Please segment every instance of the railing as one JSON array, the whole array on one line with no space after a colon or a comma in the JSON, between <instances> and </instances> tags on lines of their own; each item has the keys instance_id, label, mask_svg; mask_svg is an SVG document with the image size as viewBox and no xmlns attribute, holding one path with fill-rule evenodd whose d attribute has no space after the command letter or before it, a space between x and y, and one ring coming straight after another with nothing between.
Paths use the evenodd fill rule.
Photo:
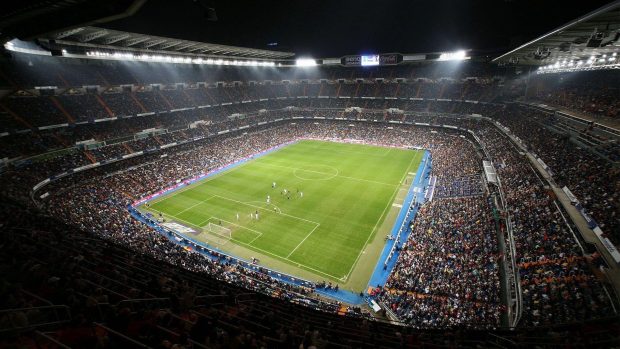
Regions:
<instances>
[{"instance_id":1,"label":"railing","mask_svg":"<svg viewBox=\"0 0 620 349\"><path fill-rule=\"evenodd\" d=\"M128 299L118 302L117 308L129 308L132 312L149 310L166 309L170 309L171 302L169 298L147 298L145 299Z\"/></svg>"},{"instance_id":2,"label":"railing","mask_svg":"<svg viewBox=\"0 0 620 349\"><path fill-rule=\"evenodd\" d=\"M510 327L516 327L521 319L522 313L522 290L520 281L520 277L516 263L516 258L517 254L514 239L510 213L507 209L507 203L504 192L501 177L497 174L497 190L499 194L500 202L500 209L504 214L504 222L506 226L506 237L508 237L508 253L505 252L505 242L504 236L500 237L504 242L500 247L504 247L504 251L502 251L507 258L509 263L507 265L504 261L504 267L510 269L510 273L506 273L506 276L512 281L510 289L510 299L508 301L514 301L514 310L512 310L512 304L507 304L509 311L509 315ZM482 141L478 138L476 134L472 132L473 136L480 146L485 156L492 162L493 160ZM499 128L501 133L501 128L494 122L490 118L482 117L483 119Z\"/></svg>"},{"instance_id":3,"label":"railing","mask_svg":"<svg viewBox=\"0 0 620 349\"><path fill-rule=\"evenodd\" d=\"M0 334L4 333L28 330L37 329L58 325L70 322L72 317L68 306L64 305L47 306L23 308L0 310L0 318L3 326L0 330Z\"/></svg>"},{"instance_id":4,"label":"railing","mask_svg":"<svg viewBox=\"0 0 620 349\"><path fill-rule=\"evenodd\" d=\"M257 295L256 293L242 293L235 295L235 304L245 303L254 302L256 301Z\"/></svg>"},{"instance_id":5,"label":"railing","mask_svg":"<svg viewBox=\"0 0 620 349\"><path fill-rule=\"evenodd\" d=\"M211 305L221 305L226 304L229 300L229 296L227 295L204 295L202 296L198 296L194 297L194 306L198 306L198 307L202 306Z\"/></svg>"},{"instance_id":6,"label":"railing","mask_svg":"<svg viewBox=\"0 0 620 349\"><path fill-rule=\"evenodd\" d=\"M503 348L514 348L518 347L517 343L510 339L491 333L489 333L489 337L490 337L489 341L493 344L499 346Z\"/></svg>"},{"instance_id":7,"label":"railing","mask_svg":"<svg viewBox=\"0 0 620 349\"><path fill-rule=\"evenodd\" d=\"M37 344L38 348L53 348L72 349L72 348L60 342L54 338L44 333L39 331L35 331L34 333L36 337L37 338L34 338Z\"/></svg>"}]
</instances>

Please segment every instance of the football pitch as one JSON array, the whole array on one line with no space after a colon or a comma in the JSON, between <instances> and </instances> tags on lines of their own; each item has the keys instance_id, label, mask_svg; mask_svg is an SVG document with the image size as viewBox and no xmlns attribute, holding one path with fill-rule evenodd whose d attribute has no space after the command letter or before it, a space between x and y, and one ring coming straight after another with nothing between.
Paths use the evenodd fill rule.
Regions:
<instances>
[{"instance_id":1,"label":"football pitch","mask_svg":"<svg viewBox=\"0 0 620 349\"><path fill-rule=\"evenodd\" d=\"M143 206L141 210L165 217L167 222L177 223L195 231L184 233L188 238L211 245L223 251L242 258L258 257L260 265L313 281L328 280L360 290L367 284L385 242L384 238L391 228L423 155L422 151L353 144L305 140L286 146L158 198Z\"/></svg>"}]
</instances>

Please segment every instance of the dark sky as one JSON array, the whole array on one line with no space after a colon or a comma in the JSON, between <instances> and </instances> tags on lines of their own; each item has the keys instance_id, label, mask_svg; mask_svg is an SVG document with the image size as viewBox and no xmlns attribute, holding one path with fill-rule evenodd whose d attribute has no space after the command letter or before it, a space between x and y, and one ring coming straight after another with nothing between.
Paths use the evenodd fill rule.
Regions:
<instances>
[{"instance_id":1,"label":"dark sky","mask_svg":"<svg viewBox=\"0 0 620 349\"><path fill-rule=\"evenodd\" d=\"M192 0L150 0L132 17L109 23L103 26L113 29L192 40L248 47L282 50L315 57L336 57L347 54L399 52L404 53L428 52L466 48L496 52L504 52L608 3L610 1L590 0L585 1L529 0L376 0L372 1L360 0L208 0L217 11L218 22L206 21L203 8ZM277 42L279 46L267 47L270 42Z\"/></svg>"}]
</instances>

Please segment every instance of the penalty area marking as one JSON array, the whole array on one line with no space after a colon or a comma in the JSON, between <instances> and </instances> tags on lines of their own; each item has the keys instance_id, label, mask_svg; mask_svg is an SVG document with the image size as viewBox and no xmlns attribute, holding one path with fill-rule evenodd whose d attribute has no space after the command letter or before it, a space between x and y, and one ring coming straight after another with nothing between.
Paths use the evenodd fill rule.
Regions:
<instances>
[{"instance_id":1,"label":"penalty area marking","mask_svg":"<svg viewBox=\"0 0 620 349\"><path fill-rule=\"evenodd\" d=\"M252 243L263 235L263 233L254 229L246 227L242 225L236 224L232 222L221 219L215 216L211 216L206 222L200 223L203 224L212 220L218 220L238 227L252 232L256 234L258 234L258 236L251 240L248 244L252 245ZM232 232L231 230L231 235L230 237L226 237L226 236L215 232L206 230L205 227L209 225L202 225L201 228L204 231L208 231L208 233L217 235L228 238L230 240L234 239L235 241L239 241L233 238L232 237Z\"/></svg>"},{"instance_id":2,"label":"penalty area marking","mask_svg":"<svg viewBox=\"0 0 620 349\"><path fill-rule=\"evenodd\" d=\"M341 281L345 281L345 279L324 272L312 267L292 260L287 257L282 256L269 251L267 251L251 244L251 243L255 241L258 237L248 243L236 239L232 237L225 237L236 243L247 246L250 248L257 250L268 255L288 261L292 265L296 265L322 275ZM315 227L310 232L302 241L303 243L320 225L320 223L309 220L284 213L280 212L278 214L315 224ZM213 195L216 197L253 207L263 210L270 210L266 208L253 205L218 195ZM170 215L172 217L188 223L193 226L197 226L194 224L186 221L180 218ZM238 225L240 227L253 231L262 235L263 233L254 230L246 227ZM214 218L219 219L215 217L211 217L199 224L203 224ZM216 233L212 233L216 235L221 235ZM295 249L301 245L300 243ZM228 223L235 224L230 222Z\"/></svg>"},{"instance_id":3,"label":"penalty area marking","mask_svg":"<svg viewBox=\"0 0 620 349\"><path fill-rule=\"evenodd\" d=\"M261 201L256 200L254 201L247 201L242 203L248 205L252 203L261 203L266 204L269 206L274 207L276 212L278 213L282 213L282 211L279 207L274 204L270 203L268 203Z\"/></svg>"},{"instance_id":4,"label":"penalty area marking","mask_svg":"<svg viewBox=\"0 0 620 349\"><path fill-rule=\"evenodd\" d=\"M247 243L236 239L231 236L226 238L240 244L248 246L262 252L287 261L294 265L297 265L323 275L339 280L344 281L344 279L326 273L314 268L294 261L289 258L295 250L297 250L305 241L320 225L320 223L280 212L276 212L279 214L310 223L315 224L315 226L293 250L285 257L279 255L262 249L251 244L260 237L263 233L247 227L223 220L222 221L254 232L260 234L258 237ZM272 211L266 208L253 205L247 202L243 202L218 195L214 195L214 196L222 199L257 208L258 209ZM204 224L213 219L219 219L218 217L212 216L198 225L204 232ZM224 236L220 234L209 231L209 233L224 237ZM182 221L185 221L175 216L171 216ZM197 225L189 223L194 226L197 226Z\"/></svg>"},{"instance_id":5,"label":"penalty area marking","mask_svg":"<svg viewBox=\"0 0 620 349\"><path fill-rule=\"evenodd\" d=\"M218 195L213 195L222 199L238 203L244 205L252 207L266 211L270 211L271 213L271 210L267 208L254 205L253 205L249 203L233 199ZM315 224L320 224L320 223L306 219L292 215L284 213L280 211L278 214L293 218L299 220Z\"/></svg>"}]
</instances>

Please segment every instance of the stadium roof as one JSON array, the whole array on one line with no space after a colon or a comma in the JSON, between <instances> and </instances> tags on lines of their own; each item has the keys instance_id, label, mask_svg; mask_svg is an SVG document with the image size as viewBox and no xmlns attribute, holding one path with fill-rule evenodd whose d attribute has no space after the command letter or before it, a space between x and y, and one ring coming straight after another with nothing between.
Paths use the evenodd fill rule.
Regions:
<instances>
[{"instance_id":1,"label":"stadium roof","mask_svg":"<svg viewBox=\"0 0 620 349\"><path fill-rule=\"evenodd\" d=\"M50 44L54 44L64 47L79 47L87 49L126 51L145 53L191 55L223 56L236 58L259 59L283 59L292 57L295 53L223 45L194 41L183 40L150 35L127 32L95 27L80 27L47 34L38 39L42 41L46 41Z\"/></svg>"},{"instance_id":2,"label":"stadium roof","mask_svg":"<svg viewBox=\"0 0 620 349\"><path fill-rule=\"evenodd\" d=\"M3 0L2 5L2 11L0 15L0 44L15 38L22 40L31 40L48 32L81 26L99 24L131 16L140 9L147 0L21 0L17 1Z\"/></svg>"},{"instance_id":3,"label":"stadium roof","mask_svg":"<svg viewBox=\"0 0 620 349\"><path fill-rule=\"evenodd\" d=\"M591 57L600 57L620 52L620 1L615 1L581 17L494 59L493 62L504 64L509 63L523 65L545 65L554 63L560 60L587 60Z\"/></svg>"}]
</instances>

